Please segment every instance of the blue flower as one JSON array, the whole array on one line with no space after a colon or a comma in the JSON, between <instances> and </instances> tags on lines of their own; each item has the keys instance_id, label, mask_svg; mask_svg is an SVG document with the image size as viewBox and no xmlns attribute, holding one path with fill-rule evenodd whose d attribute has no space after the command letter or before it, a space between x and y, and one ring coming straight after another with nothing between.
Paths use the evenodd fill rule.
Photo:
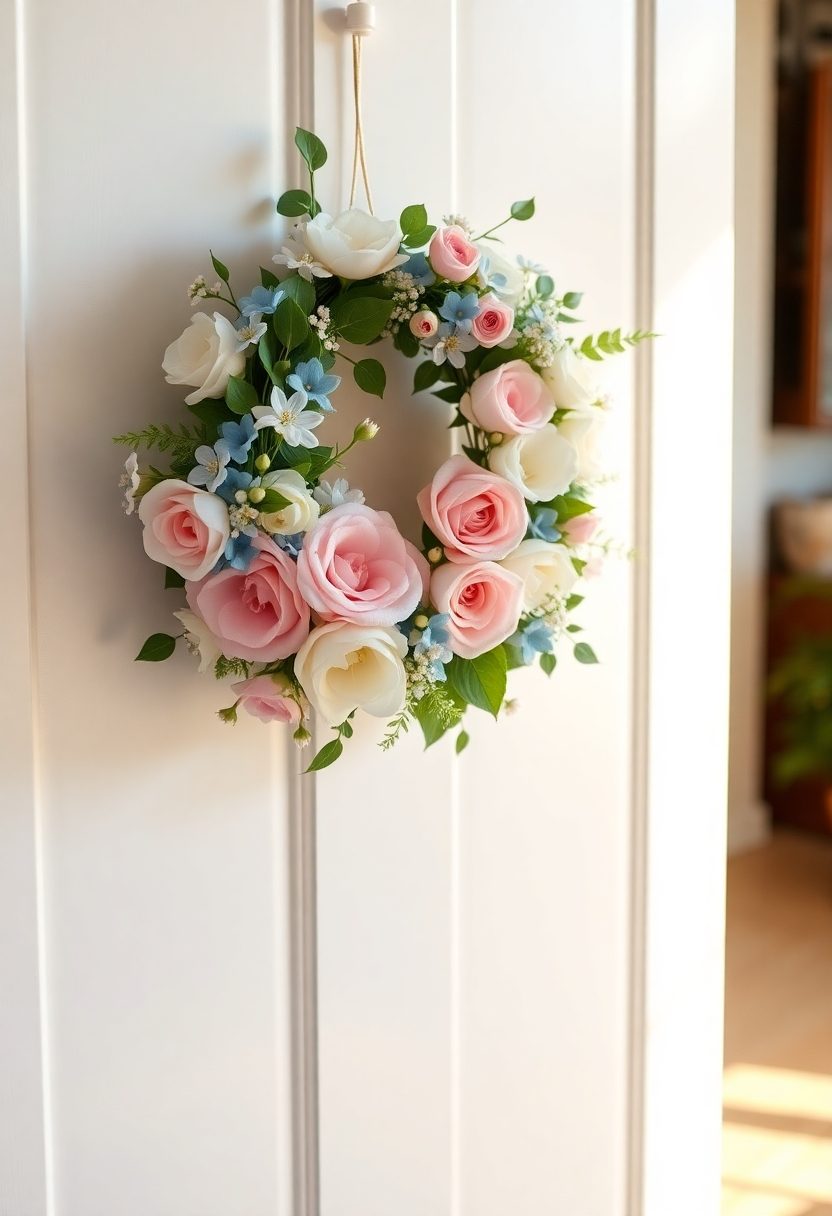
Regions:
<instances>
[{"instance_id":1,"label":"blue flower","mask_svg":"<svg viewBox=\"0 0 832 1216\"><path fill-rule=\"evenodd\" d=\"M473 319L479 314L480 309L479 298L475 292L470 291L462 295L454 291L450 291L439 309L439 315L446 320L455 324L457 332L467 334L471 332Z\"/></svg>"},{"instance_id":2,"label":"blue flower","mask_svg":"<svg viewBox=\"0 0 832 1216\"><path fill-rule=\"evenodd\" d=\"M341 376L329 374L324 370L321 360L314 356L310 361L299 363L296 367L294 372L287 377L287 384L296 390L305 392L310 400L316 403L325 411L332 411L333 408L329 400L329 394L335 391L341 383Z\"/></svg>"},{"instance_id":3,"label":"blue flower","mask_svg":"<svg viewBox=\"0 0 832 1216\"><path fill-rule=\"evenodd\" d=\"M278 287L266 287L257 285L253 288L250 295L242 297L239 302L240 312L247 318L254 313L271 314L275 312L278 305L284 297L284 291Z\"/></svg>"},{"instance_id":4,"label":"blue flower","mask_svg":"<svg viewBox=\"0 0 832 1216\"><path fill-rule=\"evenodd\" d=\"M507 276L503 273L498 271L491 272L491 257L487 254L482 254L478 268L478 277L481 284L487 287L494 287L497 291L504 290L508 284Z\"/></svg>"},{"instance_id":5,"label":"blue flower","mask_svg":"<svg viewBox=\"0 0 832 1216\"><path fill-rule=\"evenodd\" d=\"M220 429L231 459L239 464L245 463L250 449L256 437L256 431L252 414L246 414L241 419L239 423L232 421L222 423Z\"/></svg>"},{"instance_id":6,"label":"blue flower","mask_svg":"<svg viewBox=\"0 0 832 1216\"><path fill-rule=\"evenodd\" d=\"M252 537L245 532L238 532L230 536L225 548L223 556L215 569L220 569L228 567L243 571L247 570L256 552L252 545Z\"/></svg>"},{"instance_id":7,"label":"blue flower","mask_svg":"<svg viewBox=\"0 0 832 1216\"><path fill-rule=\"evenodd\" d=\"M278 545L282 549L289 554L289 556L296 559L303 545L304 533L290 534L292 535L275 534L272 538Z\"/></svg>"},{"instance_id":8,"label":"blue flower","mask_svg":"<svg viewBox=\"0 0 832 1216\"><path fill-rule=\"evenodd\" d=\"M223 440L218 440L215 446L202 445L197 448L194 455L198 463L189 473L187 479L190 484L198 486L204 486L213 493L217 491L219 487L227 478L227 467L230 457L228 446Z\"/></svg>"},{"instance_id":9,"label":"blue flower","mask_svg":"<svg viewBox=\"0 0 832 1216\"><path fill-rule=\"evenodd\" d=\"M524 628L509 639L510 644L520 649L523 663L527 665L533 663L537 654L553 652L553 639L552 632L543 619L533 619Z\"/></svg>"},{"instance_id":10,"label":"blue flower","mask_svg":"<svg viewBox=\"0 0 832 1216\"><path fill-rule=\"evenodd\" d=\"M555 525L557 521L557 514L553 508L542 507L530 519L529 530L532 537L555 543L560 539L561 533Z\"/></svg>"},{"instance_id":11,"label":"blue flower","mask_svg":"<svg viewBox=\"0 0 832 1216\"><path fill-rule=\"evenodd\" d=\"M235 503L235 494L240 490L248 490L252 485L255 479L247 472L235 469L228 469L225 480L217 492L229 504ZM256 478L258 485L260 479Z\"/></svg>"},{"instance_id":12,"label":"blue flower","mask_svg":"<svg viewBox=\"0 0 832 1216\"><path fill-rule=\"evenodd\" d=\"M412 253L407 261L398 268L402 272L409 274L420 286L427 287L432 285L437 281L424 252Z\"/></svg>"},{"instance_id":13,"label":"blue flower","mask_svg":"<svg viewBox=\"0 0 832 1216\"><path fill-rule=\"evenodd\" d=\"M450 647L450 635L448 627L450 617L449 613L440 613L430 617L414 646L414 655L418 657L423 656L427 659L427 666L433 680L442 682L446 679L444 664L450 662L454 655Z\"/></svg>"}]
</instances>

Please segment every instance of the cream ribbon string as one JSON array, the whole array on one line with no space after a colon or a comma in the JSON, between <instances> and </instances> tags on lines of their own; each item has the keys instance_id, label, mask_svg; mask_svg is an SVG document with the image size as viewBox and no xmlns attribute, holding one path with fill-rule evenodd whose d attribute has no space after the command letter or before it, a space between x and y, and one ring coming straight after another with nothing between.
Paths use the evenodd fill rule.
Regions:
<instances>
[{"instance_id":1,"label":"cream ribbon string","mask_svg":"<svg viewBox=\"0 0 832 1216\"><path fill-rule=\"evenodd\" d=\"M359 167L360 167L367 204L370 214L374 214L373 204L367 168L362 119L361 94L361 82L362 36L353 33L352 40L355 128L354 153L349 205L351 209L355 203Z\"/></svg>"}]
</instances>

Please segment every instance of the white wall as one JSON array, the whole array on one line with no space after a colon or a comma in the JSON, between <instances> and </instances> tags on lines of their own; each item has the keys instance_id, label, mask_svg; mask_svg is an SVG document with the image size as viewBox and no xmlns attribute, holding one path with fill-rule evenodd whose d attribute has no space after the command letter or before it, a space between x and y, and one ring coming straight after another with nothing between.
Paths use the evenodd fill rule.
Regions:
<instances>
[{"instance_id":1,"label":"white wall","mask_svg":"<svg viewBox=\"0 0 832 1216\"><path fill-rule=\"evenodd\" d=\"M287 141L296 120L317 127L333 152L320 186L337 207L345 198L350 158L349 69L339 10L324 2L255 0L242 11L212 0L149 1L127 21L118 6L85 0L63 9L39 0L2 8L3 163L21 163L0 185L4 231L22 224L3 342L10 420L0 485L15 577L11 582L0 860L0 1026L0 1216L390 1216L502 1216L509 1209L620 1216L716 1216L727 535L712 545L708 598L680 597L702 529L696 494L707 462L713 499L727 510L730 349L730 116L732 21L721 0L708 0L692 20L684 0L501 4L493 0L385 2L365 57L367 148L379 212L417 201L492 222L515 197L536 193L539 217L511 235L568 288L586 288L586 327L654 324L666 335L653 351L614 364L608 526L640 551L593 587L583 619L603 664L514 680L522 708L498 727L481 720L459 765L442 746L424 756L415 736L384 758L365 722L340 765L301 787L283 738L250 721L229 732L210 716L222 699L182 656L158 669L130 661L145 634L165 626L171 601L142 555L135 524L119 516L110 432L176 411L176 394L161 383L160 352L188 317L184 288L205 265L207 246L244 271L268 257L275 234L270 197L298 170ZM409 396L411 370L391 362L381 437L350 466L373 500L415 528L414 494L449 448L439 409ZM689 360L688 335L706 314L722 316L710 363ZM346 435L369 403L344 388L333 430ZM307 1082L304 1052L314 1050L314 980L318 983L319 1100ZM715 416L709 432L686 424L707 395ZM317 882L317 972L308 920L313 879ZM700 181L712 180L706 207L697 202Z\"/></svg>"}]
</instances>

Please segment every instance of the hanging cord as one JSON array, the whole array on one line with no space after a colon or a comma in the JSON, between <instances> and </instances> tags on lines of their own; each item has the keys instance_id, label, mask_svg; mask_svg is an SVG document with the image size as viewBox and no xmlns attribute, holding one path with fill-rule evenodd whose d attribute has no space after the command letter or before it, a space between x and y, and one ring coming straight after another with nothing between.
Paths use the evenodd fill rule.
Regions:
<instances>
[{"instance_id":1,"label":"hanging cord","mask_svg":"<svg viewBox=\"0 0 832 1216\"><path fill-rule=\"evenodd\" d=\"M354 152L349 204L350 208L354 207L357 189L359 166L369 213L374 214L373 202L367 167L362 118L361 95L362 39L374 29L374 5L359 0L355 0L346 7L347 28L352 35L353 80L355 127Z\"/></svg>"}]
</instances>

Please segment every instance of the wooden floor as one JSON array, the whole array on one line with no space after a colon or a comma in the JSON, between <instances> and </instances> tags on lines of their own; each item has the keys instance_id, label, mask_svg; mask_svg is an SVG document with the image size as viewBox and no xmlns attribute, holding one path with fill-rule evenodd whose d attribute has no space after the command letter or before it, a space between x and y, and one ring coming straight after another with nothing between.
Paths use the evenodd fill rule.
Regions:
<instances>
[{"instance_id":1,"label":"wooden floor","mask_svg":"<svg viewBox=\"0 0 832 1216\"><path fill-rule=\"evenodd\" d=\"M729 862L726 991L726 1058L724 1096L723 1216L832 1216L832 842L784 832L763 849L734 858Z\"/></svg>"}]
</instances>

